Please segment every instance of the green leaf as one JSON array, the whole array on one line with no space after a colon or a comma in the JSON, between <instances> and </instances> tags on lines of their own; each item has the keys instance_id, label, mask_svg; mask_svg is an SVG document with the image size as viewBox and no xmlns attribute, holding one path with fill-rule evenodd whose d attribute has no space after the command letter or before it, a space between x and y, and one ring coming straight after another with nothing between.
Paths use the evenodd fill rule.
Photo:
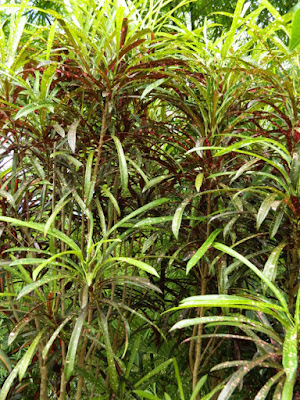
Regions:
<instances>
[{"instance_id":1,"label":"green leaf","mask_svg":"<svg viewBox=\"0 0 300 400\"><path fill-rule=\"evenodd\" d=\"M2 216L0 216L0 221L8 222L14 225L20 226L24 226L38 231L42 233L44 233L45 225L40 223L31 222L19 220L14 218ZM48 232L48 235L54 236L56 239L61 240L65 243L71 248L77 252L81 253L81 251L74 241L65 234L56 229L51 228Z\"/></svg>"},{"instance_id":2,"label":"green leaf","mask_svg":"<svg viewBox=\"0 0 300 400\"><path fill-rule=\"evenodd\" d=\"M147 86L144 90L140 98L140 100L143 100L147 95L148 94L154 89L158 87L163 83L164 83L165 79L166 78L162 78L162 79L155 80L155 81Z\"/></svg>"},{"instance_id":3,"label":"green leaf","mask_svg":"<svg viewBox=\"0 0 300 400\"><path fill-rule=\"evenodd\" d=\"M283 309L288 313L288 308L287 304L283 295L277 287L275 287L273 283L252 263L243 256L231 248L223 244L219 243L214 243L213 246L214 247L219 250L230 255L235 258L236 258L249 267L270 289L275 295L279 301L282 305Z\"/></svg>"},{"instance_id":4,"label":"green leaf","mask_svg":"<svg viewBox=\"0 0 300 400\"><path fill-rule=\"evenodd\" d=\"M12 364L10 359L5 352L1 349L0 350L0 363L2 363L6 369L10 372L11 372L12 368Z\"/></svg>"},{"instance_id":5,"label":"green leaf","mask_svg":"<svg viewBox=\"0 0 300 400\"><path fill-rule=\"evenodd\" d=\"M134 225L135 228L140 227L163 223L174 220L173 219L173 216L167 216L165 217L149 217L138 222Z\"/></svg>"},{"instance_id":6,"label":"green leaf","mask_svg":"<svg viewBox=\"0 0 300 400\"><path fill-rule=\"evenodd\" d=\"M43 349L42 353L42 357L45 359L52 345L57 337L60 333L63 328L74 316L73 314L70 315L65 318L65 319L57 328L53 333Z\"/></svg>"},{"instance_id":7,"label":"green leaf","mask_svg":"<svg viewBox=\"0 0 300 400\"><path fill-rule=\"evenodd\" d=\"M14 381L18 374L19 366L20 361L11 372L10 374L5 381L1 389L0 394L0 400L5 400L7 399L7 395Z\"/></svg>"},{"instance_id":8,"label":"green leaf","mask_svg":"<svg viewBox=\"0 0 300 400\"><path fill-rule=\"evenodd\" d=\"M36 110L43 108L46 108L51 112L55 111L54 110L55 103L43 103L39 104L35 103L32 103L25 106L18 111L15 117L15 120L17 120L22 117L24 117L33 112Z\"/></svg>"},{"instance_id":9,"label":"green leaf","mask_svg":"<svg viewBox=\"0 0 300 400\"><path fill-rule=\"evenodd\" d=\"M53 24L52 23L49 32L47 43L46 60L49 60L50 56L51 49L53 42L57 25L57 20L55 20Z\"/></svg>"},{"instance_id":10,"label":"green leaf","mask_svg":"<svg viewBox=\"0 0 300 400\"><path fill-rule=\"evenodd\" d=\"M272 251L264 267L263 274L272 282L274 282L277 274L277 266L279 257L283 249L287 244L286 242L282 242ZM266 284L263 283L262 286L264 292L265 292L267 288Z\"/></svg>"},{"instance_id":11,"label":"green leaf","mask_svg":"<svg viewBox=\"0 0 300 400\"><path fill-rule=\"evenodd\" d=\"M259 229L263 221L264 221L268 214L273 203L276 199L278 195L276 194L278 193L271 193L265 198L260 207L257 216L257 230Z\"/></svg>"},{"instance_id":12,"label":"green leaf","mask_svg":"<svg viewBox=\"0 0 300 400\"><path fill-rule=\"evenodd\" d=\"M107 185L103 185L101 188L105 196L109 198L114 207L118 214L119 216L121 213L118 203L116 199L110 191L110 189L105 186Z\"/></svg>"},{"instance_id":13,"label":"green leaf","mask_svg":"<svg viewBox=\"0 0 300 400\"><path fill-rule=\"evenodd\" d=\"M93 185L93 183L91 180L92 172L92 168L94 153L93 151L90 151L88 157L86 165L85 175L84 184L84 195L85 199L88 199L90 190Z\"/></svg>"},{"instance_id":14,"label":"green leaf","mask_svg":"<svg viewBox=\"0 0 300 400\"><path fill-rule=\"evenodd\" d=\"M143 193L152 187L162 182L162 181L167 179L173 176L172 174L167 174L169 175L162 175L154 178L147 182L142 191Z\"/></svg>"},{"instance_id":15,"label":"green leaf","mask_svg":"<svg viewBox=\"0 0 300 400\"><path fill-rule=\"evenodd\" d=\"M292 29L291 36L289 44L289 51L293 51L300 43L300 9L297 9L294 14L292 24Z\"/></svg>"},{"instance_id":16,"label":"green leaf","mask_svg":"<svg viewBox=\"0 0 300 400\"><path fill-rule=\"evenodd\" d=\"M24 287L19 293L17 297L17 301L25 295L31 292L41 286L52 281L61 279L62 278L67 277L64 275L57 275L53 276L45 276L39 280L32 283Z\"/></svg>"},{"instance_id":17,"label":"green leaf","mask_svg":"<svg viewBox=\"0 0 300 400\"><path fill-rule=\"evenodd\" d=\"M79 342L83 325L87 315L88 309L86 306L84 309L82 309L77 319L74 327L72 333L69 343L68 349L65 362L65 366L64 370L66 379L68 381L73 373L75 362L76 355Z\"/></svg>"},{"instance_id":18,"label":"green leaf","mask_svg":"<svg viewBox=\"0 0 300 400\"><path fill-rule=\"evenodd\" d=\"M298 361L298 343L297 326L291 326L286 329L285 341L284 339L282 358L282 362L286 376L286 379L283 388L282 395L282 399L287 400L293 400L293 391L297 375Z\"/></svg>"},{"instance_id":19,"label":"green leaf","mask_svg":"<svg viewBox=\"0 0 300 400\"><path fill-rule=\"evenodd\" d=\"M207 379L208 375L204 375L198 382L191 396L190 400L195 400L199 392L205 383Z\"/></svg>"},{"instance_id":20,"label":"green leaf","mask_svg":"<svg viewBox=\"0 0 300 400\"><path fill-rule=\"evenodd\" d=\"M153 208L155 208L167 202L173 201L171 199L167 198L161 198L156 200L155 200L143 206L129 214L116 224L108 231L106 236L108 236L119 227L129 220L138 215Z\"/></svg>"},{"instance_id":21,"label":"green leaf","mask_svg":"<svg viewBox=\"0 0 300 400\"><path fill-rule=\"evenodd\" d=\"M218 235L222 230L223 229L216 229L215 231L210 234L210 235L197 251L191 258L187 264L186 270L186 274L190 273L189 272L197 263L203 256L207 251L214 241Z\"/></svg>"},{"instance_id":22,"label":"green leaf","mask_svg":"<svg viewBox=\"0 0 300 400\"><path fill-rule=\"evenodd\" d=\"M109 335L108 325L106 319L102 313L100 313L100 318L103 337L106 349L107 361L108 362L109 380L110 386L114 393L118 393L119 379L117 372L114 359L114 353Z\"/></svg>"},{"instance_id":23,"label":"green leaf","mask_svg":"<svg viewBox=\"0 0 300 400\"><path fill-rule=\"evenodd\" d=\"M125 262L129 264L133 265L145 271L150 274L155 275L153 276L159 277L159 276L156 270L151 266L150 265L138 260L128 257L112 257L114 258L109 258L109 259L105 261L105 263L115 261L121 262Z\"/></svg>"},{"instance_id":24,"label":"green leaf","mask_svg":"<svg viewBox=\"0 0 300 400\"><path fill-rule=\"evenodd\" d=\"M227 37L221 51L222 58L225 58L227 55L228 50L229 50L233 43L236 33L237 28L239 24L239 20L241 17L241 15L245 1L246 0L238 0L237 4L236 5L235 11L233 15L233 19L232 24L230 30L227 35Z\"/></svg>"},{"instance_id":25,"label":"green leaf","mask_svg":"<svg viewBox=\"0 0 300 400\"><path fill-rule=\"evenodd\" d=\"M201 173L197 174L195 181L195 185L197 192L199 192L201 188L203 182L204 174L205 173Z\"/></svg>"},{"instance_id":26,"label":"green leaf","mask_svg":"<svg viewBox=\"0 0 300 400\"><path fill-rule=\"evenodd\" d=\"M68 191L58 202L55 206L54 210L53 211L47 221L45 225L44 232L44 236L46 237L49 230L55 219L57 215L62 209L62 208L71 200L66 198L70 195L71 191Z\"/></svg>"},{"instance_id":27,"label":"green leaf","mask_svg":"<svg viewBox=\"0 0 300 400\"><path fill-rule=\"evenodd\" d=\"M134 390L133 393L137 394L137 395L142 397L143 398L151 400L159 400L161 399L156 396L148 392L140 390Z\"/></svg>"},{"instance_id":28,"label":"green leaf","mask_svg":"<svg viewBox=\"0 0 300 400\"><path fill-rule=\"evenodd\" d=\"M128 379L130 375L130 373L134 363L134 361L139 350L140 345L142 336L141 335L139 333L133 345L128 363L126 367L126 369L125 378Z\"/></svg>"},{"instance_id":29,"label":"green leaf","mask_svg":"<svg viewBox=\"0 0 300 400\"><path fill-rule=\"evenodd\" d=\"M174 235L176 239L178 239L180 226L181 226L182 217L186 206L188 205L192 198L192 196L188 196L180 205L176 210L173 218L172 225L172 230Z\"/></svg>"},{"instance_id":30,"label":"green leaf","mask_svg":"<svg viewBox=\"0 0 300 400\"><path fill-rule=\"evenodd\" d=\"M112 136L115 143L118 155L119 162L119 166L121 182L122 189L124 193L126 193L128 185L128 171L126 159L122 146L122 145L118 137L114 136Z\"/></svg>"},{"instance_id":31,"label":"green leaf","mask_svg":"<svg viewBox=\"0 0 300 400\"><path fill-rule=\"evenodd\" d=\"M137 382L134 384L134 388L137 388L147 381L155 375L161 372L167 368L173 361L173 359L170 359L162 363L156 367L142 378Z\"/></svg>"},{"instance_id":32,"label":"green leaf","mask_svg":"<svg viewBox=\"0 0 300 400\"><path fill-rule=\"evenodd\" d=\"M40 340L46 329L41 330L39 333L32 342L29 347L25 354L22 358L19 365L19 372L18 370L20 382L23 378L34 354L37 346Z\"/></svg>"},{"instance_id":33,"label":"green leaf","mask_svg":"<svg viewBox=\"0 0 300 400\"><path fill-rule=\"evenodd\" d=\"M50 158L53 158L57 156L60 156L64 158L68 161L75 165L78 168L82 166L82 163L74 157L67 153L63 151L57 151L59 152L52 153L50 156Z\"/></svg>"},{"instance_id":34,"label":"green leaf","mask_svg":"<svg viewBox=\"0 0 300 400\"><path fill-rule=\"evenodd\" d=\"M276 213L273 220L270 225L270 238L274 238L278 230L281 225L282 219L284 215L284 211L282 208L278 208L276 211Z\"/></svg>"},{"instance_id":35,"label":"green leaf","mask_svg":"<svg viewBox=\"0 0 300 400\"><path fill-rule=\"evenodd\" d=\"M177 381L179 394L180 394L180 398L181 400L185 400L185 398L184 394L182 381L180 375L178 364L176 358L173 358L173 363L175 372L175 376Z\"/></svg>"},{"instance_id":36,"label":"green leaf","mask_svg":"<svg viewBox=\"0 0 300 400\"><path fill-rule=\"evenodd\" d=\"M271 377L259 391L255 397L254 400L265 400L272 386L281 378L284 373L284 371L279 371L278 373Z\"/></svg>"}]
</instances>

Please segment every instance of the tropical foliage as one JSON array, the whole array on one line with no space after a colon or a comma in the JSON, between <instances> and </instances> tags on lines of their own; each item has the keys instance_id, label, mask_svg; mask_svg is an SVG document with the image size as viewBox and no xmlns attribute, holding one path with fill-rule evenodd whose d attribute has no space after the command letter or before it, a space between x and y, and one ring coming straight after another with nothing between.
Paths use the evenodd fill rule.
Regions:
<instances>
[{"instance_id":1,"label":"tropical foliage","mask_svg":"<svg viewBox=\"0 0 300 400\"><path fill-rule=\"evenodd\" d=\"M238 0L234 11L221 14L232 23L217 36L215 23L207 21L191 30L177 15L192 3L184 0L171 7L169 2L71 1L46 7L26 1L1 6L0 57L1 70L0 103L0 314L0 399L103 399L197 400L256 399L290 400L300 398L299 364L300 294L299 280L300 194L299 9L283 15L266 0L250 10L244 0ZM265 14L272 15L269 24L261 22Z\"/></svg>"}]
</instances>

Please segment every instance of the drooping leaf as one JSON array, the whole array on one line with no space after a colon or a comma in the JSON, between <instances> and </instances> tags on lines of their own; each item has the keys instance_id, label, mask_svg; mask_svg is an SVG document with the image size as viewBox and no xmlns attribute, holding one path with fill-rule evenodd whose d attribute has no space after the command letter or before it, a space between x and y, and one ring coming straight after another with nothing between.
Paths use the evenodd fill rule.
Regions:
<instances>
[{"instance_id":1,"label":"drooping leaf","mask_svg":"<svg viewBox=\"0 0 300 400\"><path fill-rule=\"evenodd\" d=\"M272 282L274 282L277 274L277 266L279 257L283 249L286 245L287 244L286 242L282 242L272 251L264 267L263 274ZM266 291L267 287L265 283L262 284L263 289L264 293Z\"/></svg>"},{"instance_id":2,"label":"drooping leaf","mask_svg":"<svg viewBox=\"0 0 300 400\"><path fill-rule=\"evenodd\" d=\"M71 337L69 342L68 349L65 362L65 366L64 371L67 382L70 378L73 372L75 364L75 360L79 343L80 338L83 326L84 323L87 315L88 310L85 306L81 311L77 319L73 329Z\"/></svg>"},{"instance_id":3,"label":"drooping leaf","mask_svg":"<svg viewBox=\"0 0 300 400\"><path fill-rule=\"evenodd\" d=\"M144 90L140 98L142 100L154 89L158 87L164 83L165 79L166 78L161 78L163 79L159 79L148 85Z\"/></svg>"},{"instance_id":4,"label":"drooping leaf","mask_svg":"<svg viewBox=\"0 0 300 400\"><path fill-rule=\"evenodd\" d=\"M25 295L29 293L43 285L55 280L58 280L67 276L63 275L58 275L54 276L52 275L50 276L45 276L39 280L32 283L24 287L19 293L17 297L17 301Z\"/></svg>"},{"instance_id":5,"label":"drooping leaf","mask_svg":"<svg viewBox=\"0 0 300 400\"><path fill-rule=\"evenodd\" d=\"M272 204L276 199L278 195L276 194L278 193L271 193L265 198L260 207L257 216L257 229L259 229L261 225L267 216L271 208Z\"/></svg>"},{"instance_id":6,"label":"drooping leaf","mask_svg":"<svg viewBox=\"0 0 300 400\"><path fill-rule=\"evenodd\" d=\"M12 368L12 364L10 359L6 353L1 349L0 350L0 363L2 363L6 369L10 372L11 372Z\"/></svg>"},{"instance_id":7,"label":"drooping leaf","mask_svg":"<svg viewBox=\"0 0 300 400\"><path fill-rule=\"evenodd\" d=\"M25 354L22 358L19 365L19 372L18 370L19 376L19 377L20 382L23 378L25 374L33 356L36 350L36 348L41 338L45 331L45 328L38 333L38 334L32 342L29 347Z\"/></svg>"},{"instance_id":8,"label":"drooping leaf","mask_svg":"<svg viewBox=\"0 0 300 400\"><path fill-rule=\"evenodd\" d=\"M143 193L147 191L149 189L154 186L171 177L173 176L170 174L167 175L162 175L154 178L147 182L142 191Z\"/></svg>"},{"instance_id":9,"label":"drooping leaf","mask_svg":"<svg viewBox=\"0 0 300 400\"><path fill-rule=\"evenodd\" d=\"M159 276L156 270L151 266L139 260L134 259L129 257L112 257L114 258L110 258L105 262L111 262L116 261L121 262L125 262L129 264L133 265L157 277L159 277Z\"/></svg>"},{"instance_id":10,"label":"drooping leaf","mask_svg":"<svg viewBox=\"0 0 300 400\"><path fill-rule=\"evenodd\" d=\"M256 266L239 253L234 250L231 248L223 244L219 243L214 243L213 246L217 249L226 253L236 258L246 265L264 282L275 295L281 304L284 310L288 311L288 307L285 299L283 294L281 292Z\"/></svg>"},{"instance_id":11,"label":"drooping leaf","mask_svg":"<svg viewBox=\"0 0 300 400\"><path fill-rule=\"evenodd\" d=\"M188 196L180 205L176 210L173 218L172 225L172 230L174 235L176 239L178 239L179 233L179 231L181 224L183 213L186 207L190 202L192 198L192 196Z\"/></svg>"}]
</instances>

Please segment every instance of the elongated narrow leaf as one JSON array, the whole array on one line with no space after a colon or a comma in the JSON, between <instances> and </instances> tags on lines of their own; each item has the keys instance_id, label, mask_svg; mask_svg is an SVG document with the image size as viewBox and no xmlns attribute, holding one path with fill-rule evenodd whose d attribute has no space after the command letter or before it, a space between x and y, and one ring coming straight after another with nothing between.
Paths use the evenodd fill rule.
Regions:
<instances>
[{"instance_id":1,"label":"elongated narrow leaf","mask_svg":"<svg viewBox=\"0 0 300 400\"><path fill-rule=\"evenodd\" d=\"M133 393L134 393L141 397L142 398L143 398L151 400L161 400L161 399L154 395L148 392L141 390L134 390Z\"/></svg>"},{"instance_id":2,"label":"elongated narrow leaf","mask_svg":"<svg viewBox=\"0 0 300 400\"><path fill-rule=\"evenodd\" d=\"M67 277L64 275L57 275L55 276L45 276L39 280L32 283L24 287L19 293L17 297L17 301L18 300L25 295L26 295L39 287L52 281L61 279L62 278Z\"/></svg>"},{"instance_id":3,"label":"elongated narrow leaf","mask_svg":"<svg viewBox=\"0 0 300 400\"><path fill-rule=\"evenodd\" d=\"M278 230L281 225L282 220L284 215L284 210L282 209L278 209L280 210L276 210L276 213L272 222L271 221L270 230L270 238L274 238Z\"/></svg>"},{"instance_id":4,"label":"elongated narrow leaf","mask_svg":"<svg viewBox=\"0 0 300 400\"><path fill-rule=\"evenodd\" d=\"M130 375L130 373L134 363L134 361L139 350L142 336L143 335L139 334L136 339L133 345L128 363L126 367L126 371L125 378L128 379Z\"/></svg>"},{"instance_id":5,"label":"elongated narrow leaf","mask_svg":"<svg viewBox=\"0 0 300 400\"><path fill-rule=\"evenodd\" d=\"M271 253L264 267L263 272L266 277L272 282L274 282L277 274L277 266L279 257L283 249L286 246L287 242L283 242L277 246ZM265 283L262 284L263 290L265 292L267 287Z\"/></svg>"},{"instance_id":6,"label":"elongated narrow leaf","mask_svg":"<svg viewBox=\"0 0 300 400\"><path fill-rule=\"evenodd\" d=\"M289 50L292 51L300 44L300 9L297 9L294 14L292 24L292 31L289 44Z\"/></svg>"},{"instance_id":7,"label":"elongated narrow leaf","mask_svg":"<svg viewBox=\"0 0 300 400\"><path fill-rule=\"evenodd\" d=\"M152 83L147 86L144 90L140 98L140 100L144 100L142 99L148 95L152 90L158 87L164 83L165 79L166 78L161 78L163 79L159 79Z\"/></svg>"},{"instance_id":8,"label":"elongated narrow leaf","mask_svg":"<svg viewBox=\"0 0 300 400\"><path fill-rule=\"evenodd\" d=\"M81 334L82 329L87 315L88 310L86 306L84 309L82 309L77 319L74 327L72 333L70 340L66 357L65 366L64 373L65 371L65 376L67 381L69 380L73 372L75 364L75 360L78 346Z\"/></svg>"},{"instance_id":9,"label":"elongated narrow leaf","mask_svg":"<svg viewBox=\"0 0 300 400\"><path fill-rule=\"evenodd\" d=\"M219 243L214 243L213 246L214 247L219 250L224 252L236 258L249 267L269 288L275 295L285 310L288 312L288 308L287 304L283 295L280 291L257 267L243 256L231 248L223 244Z\"/></svg>"},{"instance_id":10,"label":"elongated narrow leaf","mask_svg":"<svg viewBox=\"0 0 300 400\"><path fill-rule=\"evenodd\" d=\"M15 120L17 120L22 117L24 117L30 114L39 109L44 108L48 109L51 112L55 111L54 110L55 103L44 103L40 104L34 103L32 103L25 106L18 111L15 117Z\"/></svg>"},{"instance_id":11,"label":"elongated narrow leaf","mask_svg":"<svg viewBox=\"0 0 300 400\"><path fill-rule=\"evenodd\" d=\"M277 197L277 193L271 193L265 198L260 207L257 216L257 229L259 229L262 223L265 219L267 216L269 212L273 202L275 201Z\"/></svg>"},{"instance_id":12,"label":"elongated narrow leaf","mask_svg":"<svg viewBox=\"0 0 300 400\"><path fill-rule=\"evenodd\" d=\"M118 393L119 380L115 364L114 357L114 351L113 351L110 338L109 333L107 321L103 314L102 313L100 314L101 322L102 332L105 345L108 365L109 375L109 382L112 389L114 393Z\"/></svg>"},{"instance_id":13,"label":"elongated narrow leaf","mask_svg":"<svg viewBox=\"0 0 300 400\"><path fill-rule=\"evenodd\" d=\"M14 198L11 194L4 190L1 190L0 188L0 197L4 197L13 208L17 207L16 206Z\"/></svg>"},{"instance_id":14,"label":"elongated narrow leaf","mask_svg":"<svg viewBox=\"0 0 300 400\"><path fill-rule=\"evenodd\" d=\"M181 226L182 217L186 206L188 205L192 198L192 196L188 196L180 205L176 210L173 218L172 225L172 230L174 235L176 239L178 239L180 226Z\"/></svg>"},{"instance_id":15,"label":"elongated narrow leaf","mask_svg":"<svg viewBox=\"0 0 300 400\"><path fill-rule=\"evenodd\" d=\"M31 222L19 220L14 218L2 216L0 216L0 221L2 221L10 223L14 225L21 226L25 226L27 227L38 231L44 233L45 225L40 223ZM81 251L74 241L65 234L56 229L50 228L47 234L53 236L59 240L61 240L65 243L71 248L77 252L81 253Z\"/></svg>"},{"instance_id":16,"label":"elongated narrow leaf","mask_svg":"<svg viewBox=\"0 0 300 400\"><path fill-rule=\"evenodd\" d=\"M5 352L1 349L0 350L0 364L1 362L3 366L10 372L11 372L12 368L12 364L10 359Z\"/></svg>"},{"instance_id":17,"label":"elongated narrow leaf","mask_svg":"<svg viewBox=\"0 0 300 400\"><path fill-rule=\"evenodd\" d=\"M50 56L51 49L53 42L57 25L57 20L55 20L53 24L52 22L49 32L47 43L46 60L49 60Z\"/></svg>"},{"instance_id":18,"label":"elongated narrow leaf","mask_svg":"<svg viewBox=\"0 0 300 400\"><path fill-rule=\"evenodd\" d=\"M146 382L155 375L166 369L173 361L173 359L170 359L162 363L156 367L146 375L137 382L134 384L134 388L138 388L139 387L145 382Z\"/></svg>"},{"instance_id":19,"label":"elongated narrow leaf","mask_svg":"<svg viewBox=\"0 0 300 400\"><path fill-rule=\"evenodd\" d=\"M76 144L76 138L77 128L79 124L80 121L79 120L75 120L71 125L68 132L67 137L68 143L70 148L73 154L74 152L75 154Z\"/></svg>"},{"instance_id":20,"label":"elongated narrow leaf","mask_svg":"<svg viewBox=\"0 0 300 400\"><path fill-rule=\"evenodd\" d=\"M45 225L44 232L44 236L47 236L47 234L57 215L62 209L70 200L71 199L67 199L71 192L69 190L58 202L55 206L53 211L47 221Z\"/></svg>"},{"instance_id":21,"label":"elongated narrow leaf","mask_svg":"<svg viewBox=\"0 0 300 400\"><path fill-rule=\"evenodd\" d=\"M230 379L221 392L218 398L218 400L226 400L230 399L231 395L240 384L244 376L255 367L260 365L264 360L271 356L271 354L269 354L252 361L247 361L243 362L241 367L235 372L232 374Z\"/></svg>"},{"instance_id":22,"label":"elongated narrow leaf","mask_svg":"<svg viewBox=\"0 0 300 400\"><path fill-rule=\"evenodd\" d=\"M168 216L164 217L150 217L142 220L138 222L134 225L135 228L140 227L152 225L162 223L168 222L173 220L173 216Z\"/></svg>"},{"instance_id":23,"label":"elongated narrow leaf","mask_svg":"<svg viewBox=\"0 0 300 400\"><path fill-rule=\"evenodd\" d=\"M109 235L119 227L123 225L124 223L138 215L153 208L157 207L167 202L170 202L171 200L167 198L162 198L153 201L145 205L129 214L116 224L108 231L107 236Z\"/></svg>"},{"instance_id":24,"label":"elongated narrow leaf","mask_svg":"<svg viewBox=\"0 0 300 400\"><path fill-rule=\"evenodd\" d=\"M92 182L91 180L92 168L94 153L92 150L89 154L86 165L85 177L84 182L84 196L87 200L89 193Z\"/></svg>"},{"instance_id":25,"label":"elongated narrow leaf","mask_svg":"<svg viewBox=\"0 0 300 400\"><path fill-rule=\"evenodd\" d=\"M242 12L245 1L246 0L238 0L233 17L232 23L231 27L221 51L221 54L223 58L225 58L227 54L228 50L229 50L233 43L237 28L239 24L239 20Z\"/></svg>"},{"instance_id":26,"label":"elongated narrow leaf","mask_svg":"<svg viewBox=\"0 0 300 400\"><path fill-rule=\"evenodd\" d=\"M5 400L7 399L7 395L14 381L18 374L20 361L14 368L11 372L10 374L5 381L1 389L0 394L0 400Z\"/></svg>"},{"instance_id":27,"label":"elongated narrow leaf","mask_svg":"<svg viewBox=\"0 0 300 400\"><path fill-rule=\"evenodd\" d=\"M222 230L223 229L218 229L213 232L210 235L202 245L197 251L191 258L187 264L186 270L186 274L190 273L189 272L197 263L203 256L207 251L214 241L218 235Z\"/></svg>"},{"instance_id":28,"label":"elongated narrow leaf","mask_svg":"<svg viewBox=\"0 0 300 400\"><path fill-rule=\"evenodd\" d=\"M282 362L286 376L286 379L283 387L282 396L284 400L293 400L293 391L296 378L297 374L298 362L298 343L297 326L291 326L286 330L286 334L283 347Z\"/></svg>"},{"instance_id":29,"label":"elongated narrow leaf","mask_svg":"<svg viewBox=\"0 0 300 400\"><path fill-rule=\"evenodd\" d=\"M16 324L14 326L8 337L8 341L7 339L8 345L11 345L13 342L17 337L17 336L22 329L23 328L34 318L34 315L32 315L25 318L23 318Z\"/></svg>"},{"instance_id":30,"label":"elongated narrow leaf","mask_svg":"<svg viewBox=\"0 0 300 400\"><path fill-rule=\"evenodd\" d=\"M157 277L159 277L159 276L156 270L151 266L150 265L138 260L128 257L114 257L109 259L105 262L119 261L117 262L125 262L129 264L133 265Z\"/></svg>"},{"instance_id":31,"label":"elongated narrow leaf","mask_svg":"<svg viewBox=\"0 0 300 400\"><path fill-rule=\"evenodd\" d=\"M272 386L276 383L277 383L284 373L284 371L279 371L278 373L271 377L259 391L255 397L254 400L265 400Z\"/></svg>"},{"instance_id":32,"label":"elongated narrow leaf","mask_svg":"<svg viewBox=\"0 0 300 400\"><path fill-rule=\"evenodd\" d=\"M180 399L183 400L185 400L185 398L184 394L182 381L179 370L178 364L176 359L174 357L173 359L173 363L175 372L175 376L177 381L178 389L180 395Z\"/></svg>"},{"instance_id":33,"label":"elongated narrow leaf","mask_svg":"<svg viewBox=\"0 0 300 400\"><path fill-rule=\"evenodd\" d=\"M242 175L244 172L249 170L253 165L259 161L258 159L253 159L247 162L241 167L240 167L231 180L231 183Z\"/></svg>"},{"instance_id":34,"label":"elongated narrow leaf","mask_svg":"<svg viewBox=\"0 0 300 400\"><path fill-rule=\"evenodd\" d=\"M195 400L199 392L205 383L207 379L207 375L204 375L198 382L191 396L190 400Z\"/></svg>"},{"instance_id":35,"label":"elongated narrow leaf","mask_svg":"<svg viewBox=\"0 0 300 400\"><path fill-rule=\"evenodd\" d=\"M169 174L167 175L162 175L154 178L147 182L143 189L143 193L152 187L173 176L174 175Z\"/></svg>"},{"instance_id":36,"label":"elongated narrow leaf","mask_svg":"<svg viewBox=\"0 0 300 400\"><path fill-rule=\"evenodd\" d=\"M41 338L45 331L45 329L39 332L39 333L32 342L29 347L25 354L22 358L19 365L19 380L21 381L23 378L25 374L33 356L36 350L36 348Z\"/></svg>"},{"instance_id":37,"label":"elongated narrow leaf","mask_svg":"<svg viewBox=\"0 0 300 400\"><path fill-rule=\"evenodd\" d=\"M122 189L124 193L127 191L128 183L128 171L126 159L123 149L122 145L118 137L114 136L113 135L113 139L115 143L118 155L119 163L119 167L121 182Z\"/></svg>"},{"instance_id":38,"label":"elongated narrow leaf","mask_svg":"<svg viewBox=\"0 0 300 400\"><path fill-rule=\"evenodd\" d=\"M74 316L75 315L69 315L69 316L65 318L65 319L58 327L53 333L51 337L48 341L44 348L42 353L42 357L45 359L52 345L57 337L60 333L63 328Z\"/></svg>"},{"instance_id":39,"label":"elongated narrow leaf","mask_svg":"<svg viewBox=\"0 0 300 400\"><path fill-rule=\"evenodd\" d=\"M120 208L116 199L110 191L109 188L108 188L103 185L102 188L102 190L105 196L107 196L110 200L118 214L119 216L121 213Z\"/></svg>"}]
</instances>

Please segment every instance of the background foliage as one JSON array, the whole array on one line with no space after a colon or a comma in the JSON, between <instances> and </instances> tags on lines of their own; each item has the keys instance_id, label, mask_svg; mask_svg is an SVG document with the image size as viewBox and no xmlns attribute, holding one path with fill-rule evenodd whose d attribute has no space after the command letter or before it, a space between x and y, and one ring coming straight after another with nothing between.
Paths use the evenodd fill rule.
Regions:
<instances>
[{"instance_id":1,"label":"background foliage","mask_svg":"<svg viewBox=\"0 0 300 400\"><path fill-rule=\"evenodd\" d=\"M0 116L0 294L1 298L0 399L151 399L156 400L261 399L286 400L300 398L299 369L298 365L300 316L299 257L300 178L299 173L299 13L278 7L265 0L251 5L239 0L220 14L198 21L200 2L146 2L132 3L76 1L65 3L25 1L1 5L0 55L1 59ZM211 2L206 14L216 10Z\"/></svg>"}]
</instances>

